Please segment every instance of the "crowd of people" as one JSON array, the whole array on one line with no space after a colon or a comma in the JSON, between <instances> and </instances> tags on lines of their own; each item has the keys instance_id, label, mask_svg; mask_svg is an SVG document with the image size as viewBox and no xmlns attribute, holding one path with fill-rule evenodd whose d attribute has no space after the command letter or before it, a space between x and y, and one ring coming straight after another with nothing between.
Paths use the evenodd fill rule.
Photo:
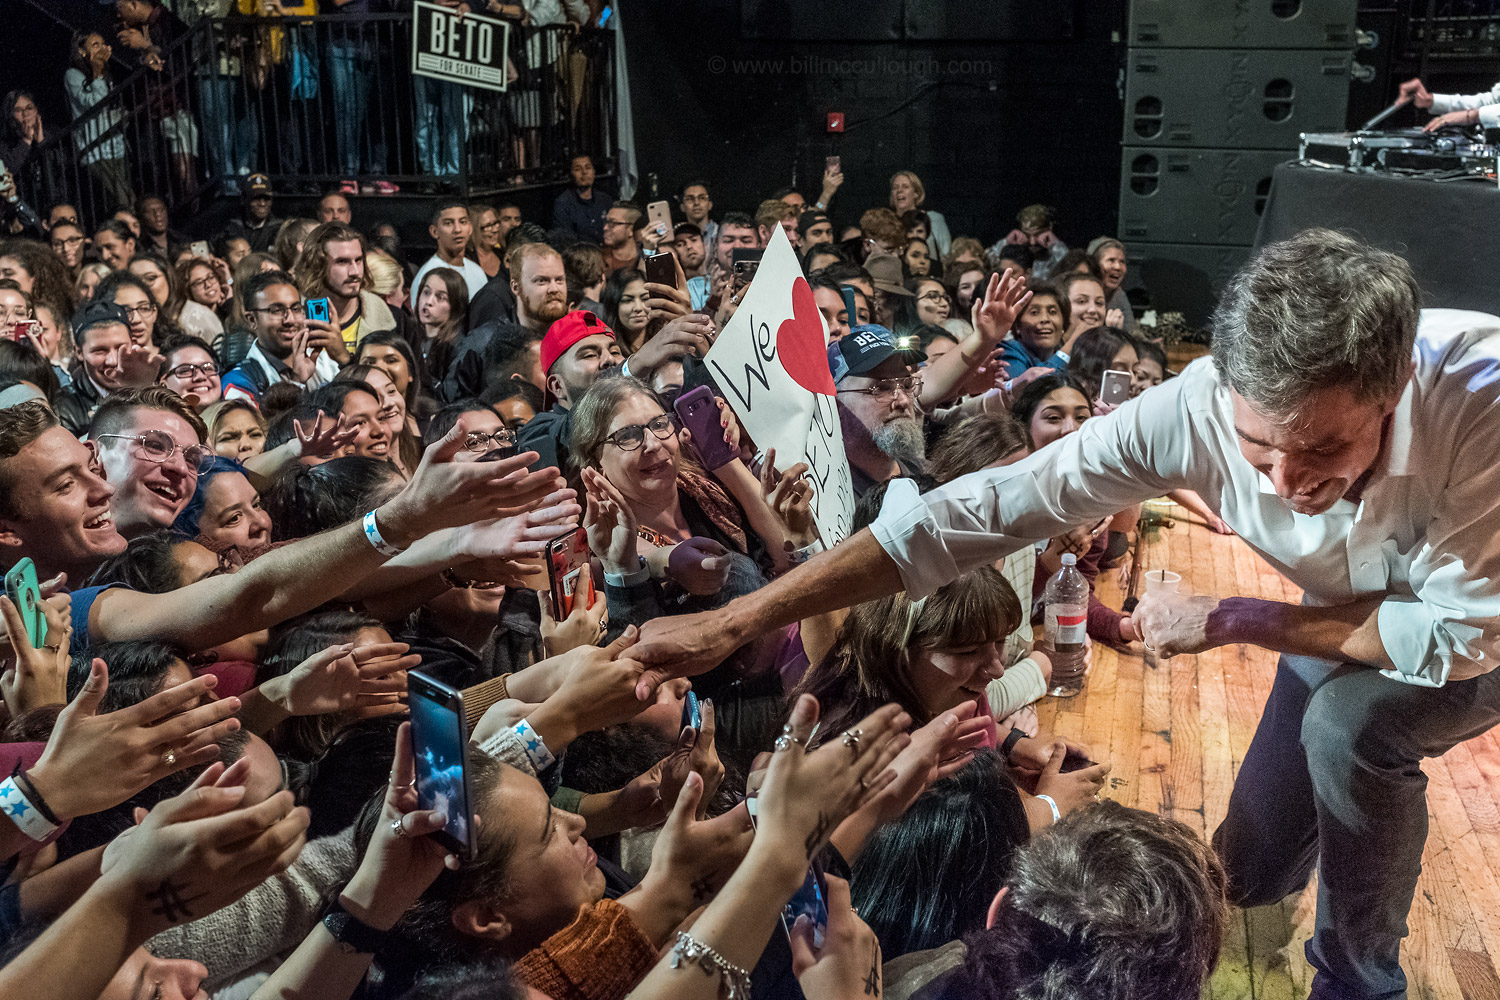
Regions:
<instances>
[{"instance_id":1,"label":"crowd of people","mask_svg":"<svg viewBox=\"0 0 1500 1000\"><path fill-rule=\"evenodd\" d=\"M753 639L693 678L662 679L632 650L665 621L721 608L850 543L818 536L805 471L757 448L701 359L734 314L753 276L741 263L782 227L796 249L829 333L828 357L862 529L894 498L1047 454L1123 404L1104 385L1128 372L1128 396L1152 395L1173 378L1164 352L1133 321L1124 245L1108 236L1068 249L1044 206L1028 206L998 243L952 232L911 170L893 175L888 205L833 208L844 174L831 165L814 200L782 188L750 211L716 211L709 181L682 183L670 225L595 186L593 162L581 156L545 227L515 206L433 200L430 259L409 259L389 223L356 224L345 192L328 191L313 218L279 218L264 178L247 177L241 214L211 241L178 235L159 196L97 220L65 204L45 206L44 232L0 244L0 563L34 568L42 600L34 609L0 598L6 630L0 836L9 876L0 898L0 994L74 999L503 997L1195 997L1215 965L1226 912L1226 872L1212 849L1182 824L1097 799L1111 767L1093 749L1039 730L1034 705L1052 686L1040 597L1069 553L1089 580L1124 558L1136 514L1130 506L986 562L933 590L825 608ZM437 839L450 817L421 805L409 709L409 670L464 693L471 850ZM589 550L566 604L554 604L548 544L576 529ZM1087 635L1128 654L1143 648L1132 617L1091 596ZM686 433L673 402L702 386L716 397L720 443ZM1173 494L1228 531L1194 494Z\"/></svg>"}]
</instances>

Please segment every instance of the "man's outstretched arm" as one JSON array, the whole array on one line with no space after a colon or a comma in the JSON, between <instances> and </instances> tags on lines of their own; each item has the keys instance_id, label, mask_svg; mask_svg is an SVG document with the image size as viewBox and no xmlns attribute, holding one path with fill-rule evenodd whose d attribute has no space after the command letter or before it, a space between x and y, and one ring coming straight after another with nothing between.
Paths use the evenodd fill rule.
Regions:
<instances>
[{"instance_id":1,"label":"man's outstretched arm","mask_svg":"<svg viewBox=\"0 0 1500 1000\"><path fill-rule=\"evenodd\" d=\"M879 598L904 589L897 565L867 528L754 592L711 612L653 619L643 626L640 640L631 650L631 658L649 665L637 687L637 695L644 700L667 678L704 674L751 638L809 617Z\"/></svg>"}]
</instances>

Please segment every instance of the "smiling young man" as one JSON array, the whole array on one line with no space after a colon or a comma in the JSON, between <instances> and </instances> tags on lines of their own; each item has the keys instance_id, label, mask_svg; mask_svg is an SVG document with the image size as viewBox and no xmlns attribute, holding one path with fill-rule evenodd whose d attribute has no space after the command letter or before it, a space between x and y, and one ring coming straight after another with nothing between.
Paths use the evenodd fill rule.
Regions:
<instances>
[{"instance_id":1,"label":"smiling young man","mask_svg":"<svg viewBox=\"0 0 1500 1000\"><path fill-rule=\"evenodd\" d=\"M130 321L123 309L111 302L90 302L73 319L72 324L76 359L70 373L71 384L59 394L55 409L62 424L70 432L80 437L86 433L89 421L105 398L122 387L121 353L130 343Z\"/></svg>"},{"instance_id":2,"label":"smiling young man","mask_svg":"<svg viewBox=\"0 0 1500 1000\"><path fill-rule=\"evenodd\" d=\"M339 365L324 351L317 352L314 358L305 348L299 355L294 351L299 338L309 326L330 341L339 336L332 324L306 320L302 297L292 277L280 270L256 274L238 290L244 312L255 341L240 364L223 375L221 382L224 397L257 400L270 385L284 381L294 382L309 390L318 388L338 375Z\"/></svg>"},{"instance_id":3,"label":"smiling young man","mask_svg":"<svg viewBox=\"0 0 1500 1000\"><path fill-rule=\"evenodd\" d=\"M538 414L522 428L517 441L519 447L539 454L533 467L558 466L565 475L572 475L578 468L569 451L572 422L571 409L600 376L618 369L624 358L612 329L592 313L575 309L551 325L540 345L541 366L546 378L546 390L555 401L551 409Z\"/></svg>"},{"instance_id":4,"label":"smiling young man","mask_svg":"<svg viewBox=\"0 0 1500 1000\"><path fill-rule=\"evenodd\" d=\"M1229 283L1214 321L1213 357L1011 467L974 473L920 497L912 484L895 481L872 528L709 616L679 616L648 623L631 656L658 666L642 690L662 676L702 672L758 632L901 589L916 598L1009 552L1177 488L1193 489L1242 539L1306 593L1301 605L1245 598L1152 593L1143 598L1133 618L1141 639L1160 657L1246 642L1283 653L1272 692L1215 839L1238 905L1268 904L1303 889L1316 865L1320 873L1316 925L1307 947L1317 997L1401 997L1407 991L1398 956L1427 838L1427 807L1421 762L1500 723L1500 542L1500 319L1483 313L1420 309L1418 284L1405 260L1329 230L1310 230L1264 249Z\"/></svg>"},{"instance_id":5,"label":"smiling young man","mask_svg":"<svg viewBox=\"0 0 1500 1000\"><path fill-rule=\"evenodd\" d=\"M126 543L109 516L114 489L105 479L90 447L67 433L41 401L30 401L0 411L0 566L8 568L25 556L33 559L43 580L65 570L73 586L73 641L80 649L101 641L143 639L173 644L190 651L204 650L306 612L371 573L385 561L431 531L494 517L507 508L529 508L561 485L554 469L525 472L530 453L492 463L455 462L465 427L430 449L412 477L395 497L352 522L285 545L252 561L236 573L209 577L168 593L146 594L116 586L77 588L103 560L124 551Z\"/></svg>"},{"instance_id":6,"label":"smiling young man","mask_svg":"<svg viewBox=\"0 0 1500 1000\"><path fill-rule=\"evenodd\" d=\"M329 336L318 326L311 326L310 347L320 348L341 365L348 363L360 339L371 333L396 329L395 318L385 301L368 289L369 280L365 265L366 246L362 234L343 223L333 222L320 225L307 235L304 250L297 260L292 272L304 300L328 298L330 318L337 330L337 336Z\"/></svg>"},{"instance_id":7,"label":"smiling young man","mask_svg":"<svg viewBox=\"0 0 1500 1000\"><path fill-rule=\"evenodd\" d=\"M109 505L115 529L127 539L169 527L194 494L199 470L212 459L213 452L202 445L207 431L200 417L179 395L159 385L123 390L110 396L94 415L89 431L104 478L115 489Z\"/></svg>"}]
</instances>

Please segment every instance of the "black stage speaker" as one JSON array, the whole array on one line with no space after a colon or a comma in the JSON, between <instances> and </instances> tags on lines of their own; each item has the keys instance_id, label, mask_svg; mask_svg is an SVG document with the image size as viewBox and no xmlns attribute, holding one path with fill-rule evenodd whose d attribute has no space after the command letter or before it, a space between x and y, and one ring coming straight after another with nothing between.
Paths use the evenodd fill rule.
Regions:
<instances>
[{"instance_id":1,"label":"black stage speaker","mask_svg":"<svg viewBox=\"0 0 1500 1000\"><path fill-rule=\"evenodd\" d=\"M1351 54L1325 50L1165 49L1131 49L1127 62L1123 142L1133 145L1289 150L1297 147L1299 133L1306 131L1342 131L1347 109Z\"/></svg>"},{"instance_id":2,"label":"black stage speaker","mask_svg":"<svg viewBox=\"0 0 1500 1000\"><path fill-rule=\"evenodd\" d=\"M1288 152L1276 150L1170 149L1125 146L1123 156L1119 208L1120 215L1119 236L1124 242L1143 241L1170 243L1243 244L1253 243L1275 166L1288 158Z\"/></svg>"},{"instance_id":3,"label":"black stage speaker","mask_svg":"<svg viewBox=\"0 0 1500 1000\"><path fill-rule=\"evenodd\" d=\"M1127 44L1132 47L1224 48L1324 48L1346 50L1353 49L1356 9L1355 0L1131 0Z\"/></svg>"},{"instance_id":4,"label":"black stage speaker","mask_svg":"<svg viewBox=\"0 0 1500 1000\"><path fill-rule=\"evenodd\" d=\"M1199 329L1207 326L1222 290L1232 276L1251 257L1252 247L1186 243L1154 243L1127 241L1126 246L1130 267L1126 280L1126 289L1144 286L1151 290L1151 307L1158 312L1179 312L1191 328Z\"/></svg>"}]
</instances>

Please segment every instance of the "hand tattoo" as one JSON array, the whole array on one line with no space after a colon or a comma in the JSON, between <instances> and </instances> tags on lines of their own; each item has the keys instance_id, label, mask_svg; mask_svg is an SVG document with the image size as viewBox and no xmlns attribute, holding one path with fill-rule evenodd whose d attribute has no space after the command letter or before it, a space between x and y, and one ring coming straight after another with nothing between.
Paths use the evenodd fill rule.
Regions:
<instances>
[{"instance_id":1,"label":"hand tattoo","mask_svg":"<svg viewBox=\"0 0 1500 1000\"><path fill-rule=\"evenodd\" d=\"M866 995L871 995L877 998L881 997L881 980L880 953L878 943L873 950L872 961L869 972L864 982L864 991Z\"/></svg>"},{"instance_id":2,"label":"hand tattoo","mask_svg":"<svg viewBox=\"0 0 1500 1000\"><path fill-rule=\"evenodd\" d=\"M805 853L810 861L826 834L828 834L833 824L831 819L827 814L820 811L816 825L805 841Z\"/></svg>"},{"instance_id":3,"label":"hand tattoo","mask_svg":"<svg viewBox=\"0 0 1500 1000\"><path fill-rule=\"evenodd\" d=\"M712 884L708 876L704 875L693 881L690 886L695 903L700 903L710 898L714 892Z\"/></svg>"},{"instance_id":4,"label":"hand tattoo","mask_svg":"<svg viewBox=\"0 0 1500 1000\"><path fill-rule=\"evenodd\" d=\"M169 923L175 925L186 919L196 919L196 914L189 908L191 904L204 897L207 893L189 897L184 897L179 886L174 885L170 880L163 880L156 889L146 894L146 899L155 904L151 912L162 917Z\"/></svg>"}]
</instances>

